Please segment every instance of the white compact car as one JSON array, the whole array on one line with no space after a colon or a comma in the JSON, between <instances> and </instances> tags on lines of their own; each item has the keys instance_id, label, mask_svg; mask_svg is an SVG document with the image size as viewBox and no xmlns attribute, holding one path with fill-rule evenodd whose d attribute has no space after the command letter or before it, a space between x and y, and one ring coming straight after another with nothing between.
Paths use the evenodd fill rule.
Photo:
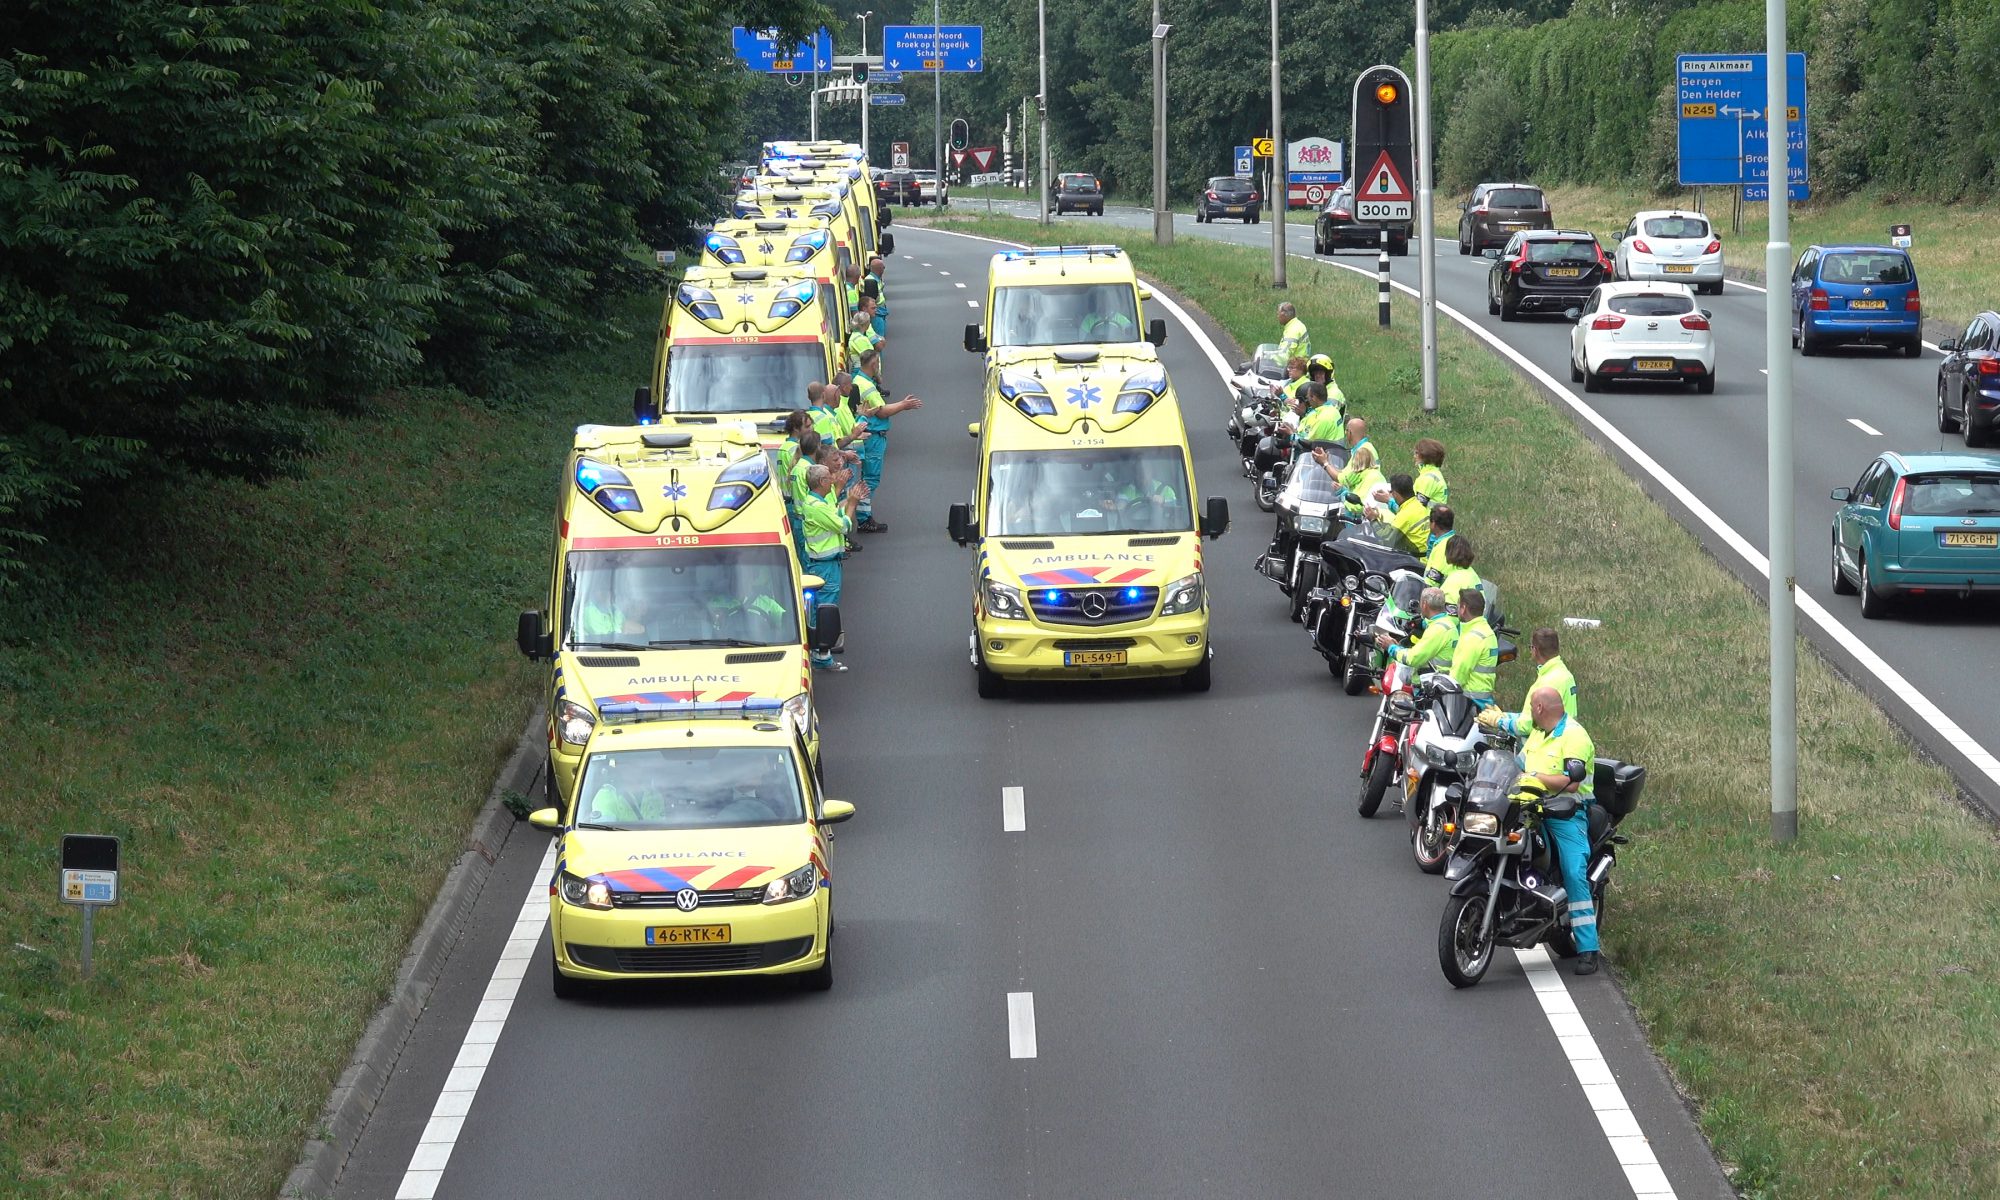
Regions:
<instances>
[{"instance_id":1,"label":"white compact car","mask_svg":"<svg viewBox=\"0 0 2000 1200\"><path fill-rule=\"evenodd\" d=\"M1608 380L1636 380L1693 384L1701 394L1714 393L1717 378L1715 344L1709 311L1697 307L1693 292L1686 284L1623 282L1600 285L1586 300L1571 333L1571 381L1583 383L1586 392L1599 392Z\"/></svg>"},{"instance_id":2,"label":"white compact car","mask_svg":"<svg viewBox=\"0 0 2000 1200\"><path fill-rule=\"evenodd\" d=\"M1723 291L1724 269L1722 245L1705 214L1660 210L1637 213L1617 239L1614 261L1617 279L1637 281L1656 280L1691 284L1699 292L1719 294Z\"/></svg>"}]
</instances>

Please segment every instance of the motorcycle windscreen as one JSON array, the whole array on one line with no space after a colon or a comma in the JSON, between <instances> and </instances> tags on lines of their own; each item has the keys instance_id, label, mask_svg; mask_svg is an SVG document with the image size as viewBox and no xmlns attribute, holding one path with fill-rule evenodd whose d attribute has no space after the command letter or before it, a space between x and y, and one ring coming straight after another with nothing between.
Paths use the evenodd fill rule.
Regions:
<instances>
[{"instance_id":1,"label":"motorcycle windscreen","mask_svg":"<svg viewBox=\"0 0 2000 1200\"><path fill-rule=\"evenodd\" d=\"M1280 498L1292 509L1303 511L1301 505L1317 505L1322 507L1312 512L1318 516L1338 500L1338 489L1332 477L1309 457L1294 457Z\"/></svg>"},{"instance_id":2,"label":"motorcycle windscreen","mask_svg":"<svg viewBox=\"0 0 2000 1200\"><path fill-rule=\"evenodd\" d=\"M1433 699L1433 715L1441 732L1453 738L1462 738L1469 735L1476 719L1477 705L1461 692L1442 692Z\"/></svg>"},{"instance_id":3,"label":"motorcycle windscreen","mask_svg":"<svg viewBox=\"0 0 2000 1200\"><path fill-rule=\"evenodd\" d=\"M1506 808L1508 795L1522 772L1513 754L1496 748L1488 748L1481 753L1468 789L1468 802L1471 807L1484 811L1500 812Z\"/></svg>"}]
</instances>

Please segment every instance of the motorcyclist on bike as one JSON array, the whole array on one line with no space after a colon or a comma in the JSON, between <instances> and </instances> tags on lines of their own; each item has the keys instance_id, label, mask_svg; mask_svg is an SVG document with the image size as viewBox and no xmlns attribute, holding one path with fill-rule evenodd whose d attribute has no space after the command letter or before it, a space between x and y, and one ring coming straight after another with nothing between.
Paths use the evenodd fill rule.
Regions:
<instances>
[{"instance_id":1,"label":"motorcyclist on bike","mask_svg":"<svg viewBox=\"0 0 2000 1200\"><path fill-rule=\"evenodd\" d=\"M1399 473L1388 478L1393 501L1363 505L1363 516L1367 521L1382 521L1396 534L1398 548L1420 557L1425 551L1430 515L1428 507L1416 493L1412 476Z\"/></svg>"},{"instance_id":2,"label":"motorcyclist on bike","mask_svg":"<svg viewBox=\"0 0 2000 1200\"><path fill-rule=\"evenodd\" d=\"M1483 709L1492 705L1499 661L1498 637L1485 617L1485 594L1476 587L1463 590L1457 597L1458 638L1453 653L1450 674L1466 695Z\"/></svg>"},{"instance_id":3,"label":"motorcyclist on bike","mask_svg":"<svg viewBox=\"0 0 2000 1200\"><path fill-rule=\"evenodd\" d=\"M1577 709L1576 681L1561 657L1558 634L1553 628L1541 627L1533 631L1530 640L1532 658L1537 667L1537 675L1530 687L1529 694L1538 688L1546 687L1555 689L1563 700L1566 716L1575 717ZM1525 706L1519 713L1505 713L1497 707L1483 710L1478 714L1478 722L1483 728L1524 739L1533 731L1532 712Z\"/></svg>"},{"instance_id":4,"label":"motorcyclist on bike","mask_svg":"<svg viewBox=\"0 0 2000 1200\"><path fill-rule=\"evenodd\" d=\"M1422 633L1411 646L1394 650L1391 654L1397 663L1409 668L1412 676L1428 667L1445 670L1449 665L1460 634L1458 621L1446 613L1446 599L1443 592L1434 587L1424 589L1419 599L1419 615L1422 622ZM1377 635L1376 644L1387 651L1397 639L1385 632Z\"/></svg>"},{"instance_id":5,"label":"motorcyclist on bike","mask_svg":"<svg viewBox=\"0 0 2000 1200\"><path fill-rule=\"evenodd\" d=\"M1457 607L1458 598L1463 591L1479 589L1481 578L1471 567L1476 554L1471 540L1464 533L1456 533L1445 545L1445 561L1447 569L1438 584L1447 597L1454 615L1461 615Z\"/></svg>"},{"instance_id":6,"label":"motorcyclist on bike","mask_svg":"<svg viewBox=\"0 0 2000 1200\"><path fill-rule=\"evenodd\" d=\"M1599 946L1593 900L1587 875L1589 858L1588 807L1594 800L1592 773L1595 754L1592 739L1575 718L1565 713L1562 696L1552 687L1536 687L1528 697L1533 729L1521 751L1522 787L1533 781L1550 795L1575 788L1581 803L1573 817L1546 820L1544 826L1556 853L1566 892L1572 936L1578 953L1574 974L1589 975L1597 971Z\"/></svg>"},{"instance_id":7,"label":"motorcyclist on bike","mask_svg":"<svg viewBox=\"0 0 2000 1200\"><path fill-rule=\"evenodd\" d=\"M1449 573L1449 566L1445 560L1446 545L1453 536L1455 521L1455 511L1447 504L1434 504L1430 510L1430 525L1427 543L1424 553L1426 582L1435 585L1441 585L1445 575Z\"/></svg>"}]
</instances>

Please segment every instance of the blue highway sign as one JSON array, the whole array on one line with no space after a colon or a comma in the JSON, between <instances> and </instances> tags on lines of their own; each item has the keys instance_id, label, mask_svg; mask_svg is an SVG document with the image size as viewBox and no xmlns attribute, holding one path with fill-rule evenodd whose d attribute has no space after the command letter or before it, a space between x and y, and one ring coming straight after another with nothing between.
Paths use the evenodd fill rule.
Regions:
<instances>
[{"instance_id":1,"label":"blue highway sign","mask_svg":"<svg viewBox=\"0 0 2000 1200\"><path fill-rule=\"evenodd\" d=\"M1742 199L1746 202L1770 202L1770 188L1768 182L1759 184L1745 184L1742 188ZM1811 198L1810 184L1805 182L1795 182L1788 185L1788 198L1793 201L1803 201Z\"/></svg>"},{"instance_id":2,"label":"blue highway sign","mask_svg":"<svg viewBox=\"0 0 2000 1200\"><path fill-rule=\"evenodd\" d=\"M774 30L749 30L743 27L735 27L732 34L734 54L753 71L779 73L830 71L833 65L833 40L829 31L821 27L812 43L799 43L781 49Z\"/></svg>"},{"instance_id":3,"label":"blue highway sign","mask_svg":"<svg viewBox=\"0 0 2000 1200\"><path fill-rule=\"evenodd\" d=\"M1768 185L1771 179L1765 54L1737 55L1684 55L1677 58L1679 182L1684 185ZM1807 121L1804 53L1787 55L1787 177L1794 189L1807 179Z\"/></svg>"},{"instance_id":4,"label":"blue highway sign","mask_svg":"<svg viewBox=\"0 0 2000 1200\"><path fill-rule=\"evenodd\" d=\"M1239 145L1234 148L1234 167L1233 174L1238 177L1248 179L1254 176L1254 161L1251 145Z\"/></svg>"},{"instance_id":5,"label":"blue highway sign","mask_svg":"<svg viewBox=\"0 0 2000 1200\"><path fill-rule=\"evenodd\" d=\"M905 95L897 93L871 93L869 97L870 104L876 106L898 106L905 104Z\"/></svg>"},{"instance_id":6,"label":"blue highway sign","mask_svg":"<svg viewBox=\"0 0 2000 1200\"><path fill-rule=\"evenodd\" d=\"M892 25L884 27L884 69L893 72L980 72L983 68L983 26L939 25L933 38L934 26L927 25Z\"/></svg>"}]
</instances>

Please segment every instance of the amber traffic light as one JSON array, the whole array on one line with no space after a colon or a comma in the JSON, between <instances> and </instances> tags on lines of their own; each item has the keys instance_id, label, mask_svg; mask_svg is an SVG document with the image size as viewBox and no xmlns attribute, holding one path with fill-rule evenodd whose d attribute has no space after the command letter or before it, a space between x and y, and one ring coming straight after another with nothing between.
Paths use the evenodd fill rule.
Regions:
<instances>
[{"instance_id":1,"label":"amber traffic light","mask_svg":"<svg viewBox=\"0 0 2000 1200\"><path fill-rule=\"evenodd\" d=\"M1383 81L1377 85L1374 91L1374 95L1378 103L1387 106L1395 103L1399 97L1399 91L1395 83L1390 81Z\"/></svg>"}]
</instances>

